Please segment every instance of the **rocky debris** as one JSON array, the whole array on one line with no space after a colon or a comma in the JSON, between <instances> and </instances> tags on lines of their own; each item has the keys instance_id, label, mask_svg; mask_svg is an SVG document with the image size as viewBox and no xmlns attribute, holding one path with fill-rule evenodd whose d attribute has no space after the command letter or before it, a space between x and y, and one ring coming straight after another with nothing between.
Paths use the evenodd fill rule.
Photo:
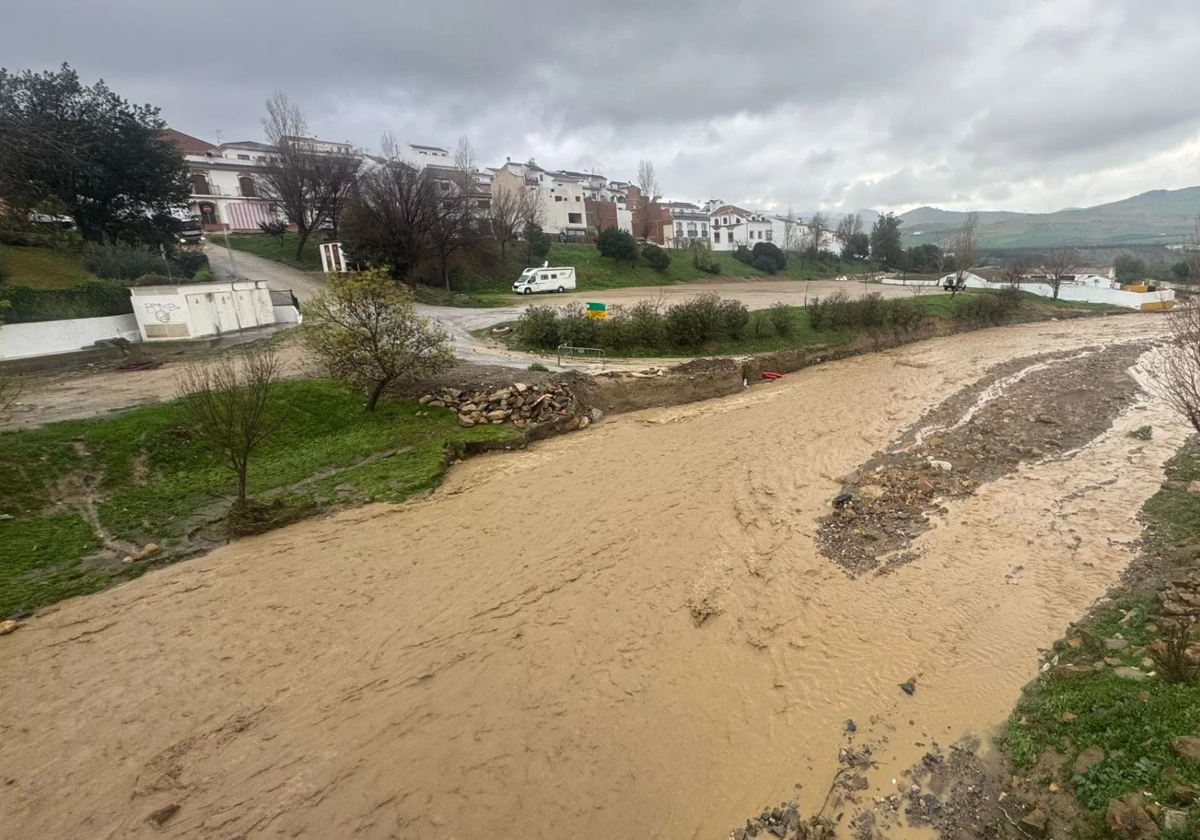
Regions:
<instances>
[{"instance_id":1,"label":"rocky debris","mask_svg":"<svg viewBox=\"0 0 1200 840\"><path fill-rule=\"evenodd\" d=\"M466 389L446 387L420 397L419 402L426 406L450 408L457 413L460 425L466 428L489 424L499 425L510 421L520 429L568 417L574 419L577 413L581 422L575 424L571 430L597 421L602 415L598 410L581 415L582 408L569 386L565 383L549 381L544 384L515 383L510 386L491 390Z\"/></svg>"},{"instance_id":2,"label":"rocky debris","mask_svg":"<svg viewBox=\"0 0 1200 840\"><path fill-rule=\"evenodd\" d=\"M910 696L914 695L916 688L915 681L909 680L898 685L904 693Z\"/></svg>"},{"instance_id":3,"label":"rocky debris","mask_svg":"<svg viewBox=\"0 0 1200 840\"><path fill-rule=\"evenodd\" d=\"M139 561L147 559L159 552L159 548L158 544L152 542L146 544L142 549L132 555L131 558L134 561Z\"/></svg>"},{"instance_id":4,"label":"rocky debris","mask_svg":"<svg viewBox=\"0 0 1200 840\"><path fill-rule=\"evenodd\" d=\"M1190 570L1177 573L1171 580L1169 585L1158 592L1158 598L1164 615L1175 617L1200 617L1200 570Z\"/></svg>"},{"instance_id":5,"label":"rocky debris","mask_svg":"<svg viewBox=\"0 0 1200 840\"><path fill-rule=\"evenodd\" d=\"M1080 664L1061 664L1052 667L1047 674L1048 678L1056 680L1072 679L1091 675L1095 673L1096 669L1090 665Z\"/></svg>"},{"instance_id":6,"label":"rocky debris","mask_svg":"<svg viewBox=\"0 0 1200 840\"><path fill-rule=\"evenodd\" d=\"M1171 740L1171 747L1180 756L1194 762L1200 762L1200 737L1192 736L1177 736Z\"/></svg>"},{"instance_id":7,"label":"rocky debris","mask_svg":"<svg viewBox=\"0 0 1200 840\"><path fill-rule=\"evenodd\" d=\"M913 539L930 527L930 518L949 514L948 502L972 495L979 486L1016 471L1021 464L1072 451L1101 435L1138 392L1138 385L1126 371L1146 349L1141 343L1095 348L1081 357L1077 350L1047 358L1025 358L995 367L985 378L947 399L846 479L834 502L833 511L820 519L816 536L819 549L852 576L894 568L917 558L908 548ZM1047 365L1014 379L988 400L990 388L1039 362ZM1194 605L1200 615L1199 591Z\"/></svg>"},{"instance_id":8,"label":"rocky debris","mask_svg":"<svg viewBox=\"0 0 1200 840\"><path fill-rule=\"evenodd\" d=\"M1034 808L1034 810L1027 814L1019 821L1018 826L1022 831L1031 836L1038 838L1045 837L1047 832L1047 818L1040 808Z\"/></svg>"},{"instance_id":9,"label":"rocky debris","mask_svg":"<svg viewBox=\"0 0 1200 840\"><path fill-rule=\"evenodd\" d=\"M1162 828L1165 830L1180 830L1187 828L1188 816L1186 812L1174 809L1167 809L1162 812Z\"/></svg>"},{"instance_id":10,"label":"rocky debris","mask_svg":"<svg viewBox=\"0 0 1200 840\"><path fill-rule=\"evenodd\" d=\"M171 804L153 812L148 816L146 821L160 828L175 816L180 809L180 805L176 804Z\"/></svg>"},{"instance_id":11,"label":"rocky debris","mask_svg":"<svg viewBox=\"0 0 1200 840\"><path fill-rule=\"evenodd\" d=\"M1157 836L1158 828L1151 817L1141 805L1141 798L1136 794L1131 794L1122 799L1113 799L1109 801L1105 817L1105 827L1120 840L1151 840Z\"/></svg>"},{"instance_id":12,"label":"rocky debris","mask_svg":"<svg viewBox=\"0 0 1200 840\"><path fill-rule=\"evenodd\" d=\"M1128 640L1118 637L1113 638L1104 639L1104 646L1107 651L1121 651L1126 650L1129 646Z\"/></svg>"},{"instance_id":13,"label":"rocky debris","mask_svg":"<svg viewBox=\"0 0 1200 840\"><path fill-rule=\"evenodd\" d=\"M7 635L15 631L20 625L18 621L10 619L0 622L0 636Z\"/></svg>"},{"instance_id":14,"label":"rocky debris","mask_svg":"<svg viewBox=\"0 0 1200 840\"><path fill-rule=\"evenodd\" d=\"M1113 669L1112 673L1118 677L1135 681L1143 681L1149 679L1149 675L1137 668L1126 666L1121 666Z\"/></svg>"},{"instance_id":15,"label":"rocky debris","mask_svg":"<svg viewBox=\"0 0 1200 840\"><path fill-rule=\"evenodd\" d=\"M1084 774L1092 767L1104 761L1106 757L1105 751L1100 747L1096 745L1092 745L1087 748L1077 756L1072 766L1073 772L1078 775Z\"/></svg>"},{"instance_id":16,"label":"rocky debris","mask_svg":"<svg viewBox=\"0 0 1200 840\"><path fill-rule=\"evenodd\" d=\"M1182 785L1177 785L1171 791L1170 798L1173 803L1179 805L1188 806L1196 803L1200 796L1195 789Z\"/></svg>"},{"instance_id":17,"label":"rocky debris","mask_svg":"<svg viewBox=\"0 0 1200 840\"><path fill-rule=\"evenodd\" d=\"M798 801L793 800L771 809L765 809L756 817L747 820L745 826L733 830L729 836L730 840L746 840L761 836L765 838L779 838L783 840L832 840L836 836L834 824L817 816L805 821L800 814Z\"/></svg>"}]
</instances>

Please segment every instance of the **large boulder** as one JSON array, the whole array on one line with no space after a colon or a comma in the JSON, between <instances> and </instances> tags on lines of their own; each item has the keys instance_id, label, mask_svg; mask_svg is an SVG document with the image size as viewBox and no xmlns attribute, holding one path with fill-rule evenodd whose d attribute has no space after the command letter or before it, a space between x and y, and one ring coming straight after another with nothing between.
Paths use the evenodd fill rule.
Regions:
<instances>
[{"instance_id":1,"label":"large boulder","mask_svg":"<svg viewBox=\"0 0 1200 840\"><path fill-rule=\"evenodd\" d=\"M1114 799L1109 801L1105 817L1105 825L1112 834L1121 840L1152 840L1158 835L1158 828L1151 817L1140 804L1140 798L1134 793L1122 800Z\"/></svg>"}]
</instances>

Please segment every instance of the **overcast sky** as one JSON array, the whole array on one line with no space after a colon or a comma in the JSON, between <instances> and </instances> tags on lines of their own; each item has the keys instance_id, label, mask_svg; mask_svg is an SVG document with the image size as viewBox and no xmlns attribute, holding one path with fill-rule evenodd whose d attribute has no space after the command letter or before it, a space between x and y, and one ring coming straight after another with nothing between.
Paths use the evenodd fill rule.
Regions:
<instances>
[{"instance_id":1,"label":"overcast sky","mask_svg":"<svg viewBox=\"0 0 1200 840\"><path fill-rule=\"evenodd\" d=\"M599 171L613 179L634 180L639 157L653 159L666 197L697 200L713 197L767 209L907 209L924 203L951 209L1049 210L1100 203L1148 190L1200 185L1200 1L1192 0L826 0L649 3L639 0L574 3L557 0L313 0L165 3L154 0L8 0L0 29L0 63L11 69L49 69L66 60L90 83L101 76L123 96L157 105L173 128L210 140L263 139L259 120L266 96L281 89L302 106L316 135L377 149L384 130L405 141L451 147L465 134L485 166L534 157L541 166Z\"/></svg>"}]
</instances>

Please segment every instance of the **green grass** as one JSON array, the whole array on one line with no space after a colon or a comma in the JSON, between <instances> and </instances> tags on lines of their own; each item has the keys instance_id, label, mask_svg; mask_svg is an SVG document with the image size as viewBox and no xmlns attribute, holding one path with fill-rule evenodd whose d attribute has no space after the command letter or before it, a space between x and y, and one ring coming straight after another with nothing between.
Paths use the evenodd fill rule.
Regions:
<instances>
[{"instance_id":1,"label":"green grass","mask_svg":"<svg viewBox=\"0 0 1200 840\"><path fill-rule=\"evenodd\" d=\"M7 285L24 286L37 289L66 289L83 282L97 280L95 276L82 267L80 256L70 250L38 247L20 247L0 244L0 277L6 278Z\"/></svg>"},{"instance_id":2,"label":"green grass","mask_svg":"<svg viewBox=\"0 0 1200 840\"><path fill-rule=\"evenodd\" d=\"M321 262L319 248L319 235L315 233L309 237L299 258L295 258L298 234L290 231L284 235L282 244L274 237L264 234L229 234L229 244L233 249L248 252L260 257L282 263L301 270L321 271ZM209 235L209 243L222 248L225 244L225 237L220 233Z\"/></svg>"},{"instance_id":3,"label":"green grass","mask_svg":"<svg viewBox=\"0 0 1200 840\"><path fill-rule=\"evenodd\" d=\"M1012 714L1004 744L1016 767L1029 770L1047 749L1066 753L1062 778L1094 821L1099 821L1109 799L1134 791L1148 791L1162 801L1176 784L1200 787L1200 765L1181 758L1169 746L1173 736L1200 734L1200 682L1172 684L1155 677L1141 682L1117 678L1106 668L1096 675L1064 680L1041 679L1027 687ZM1056 645L1060 662L1093 662L1100 656L1118 657L1124 664L1138 666L1146 648L1158 635L1155 623L1160 620L1157 598L1146 592L1117 592L1112 603L1076 628L1086 644L1074 649L1061 640ZM1197 563L1195 548L1200 542L1200 497L1187 492L1185 484L1167 483L1142 508L1148 525L1147 550L1165 552L1168 565ZM1195 453L1179 454L1168 466L1168 478L1176 483L1200 479L1200 464ZM1070 768L1076 756L1090 746L1098 746L1105 751L1106 759L1078 777ZM1123 652L1089 650L1085 640L1113 638L1119 633L1131 646ZM1200 820L1200 806L1192 806L1190 823ZM1073 720L1063 721L1063 713L1075 715Z\"/></svg>"},{"instance_id":4,"label":"green grass","mask_svg":"<svg viewBox=\"0 0 1200 840\"><path fill-rule=\"evenodd\" d=\"M62 422L31 430L0 433L0 481L7 489L0 501L0 512L16 518L0 522L0 617L17 610L35 608L69 596L98 589L131 571L85 560L101 543L79 514L77 496L90 475L100 522L114 538L137 544L170 542L221 508L234 491L233 476L216 455L191 438L181 406L174 402L138 408L110 418ZM436 483L444 468L447 446L456 447L470 441L514 441L519 434L511 425L460 428L452 410L427 408L412 400L382 402L375 413L366 413L358 396L328 381L298 381L279 384L284 421L277 433L252 456L249 478L250 493L261 498L296 496L312 499L318 508L349 501L399 501Z\"/></svg>"}]
</instances>

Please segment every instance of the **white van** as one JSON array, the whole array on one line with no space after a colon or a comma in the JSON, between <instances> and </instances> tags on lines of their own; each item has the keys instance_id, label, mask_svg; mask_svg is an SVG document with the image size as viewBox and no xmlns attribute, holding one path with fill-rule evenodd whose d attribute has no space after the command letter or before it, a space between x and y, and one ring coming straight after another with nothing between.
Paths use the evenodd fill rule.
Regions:
<instances>
[{"instance_id":1,"label":"white van","mask_svg":"<svg viewBox=\"0 0 1200 840\"><path fill-rule=\"evenodd\" d=\"M539 268L527 268L513 285L513 293L524 294L531 294L535 292L563 292L576 289L576 273L574 267L549 267L547 263Z\"/></svg>"}]
</instances>

